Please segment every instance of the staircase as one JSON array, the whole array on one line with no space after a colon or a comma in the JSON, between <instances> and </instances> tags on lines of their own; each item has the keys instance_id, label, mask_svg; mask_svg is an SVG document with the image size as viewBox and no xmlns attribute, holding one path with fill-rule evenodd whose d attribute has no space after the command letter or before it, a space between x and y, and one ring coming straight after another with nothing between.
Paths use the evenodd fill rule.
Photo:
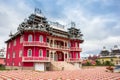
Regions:
<instances>
[{"instance_id":1,"label":"staircase","mask_svg":"<svg viewBox=\"0 0 120 80\"><path fill-rule=\"evenodd\" d=\"M54 70L74 70L81 69L71 64L64 61L53 61L51 62L52 66L51 65L53 71Z\"/></svg>"}]
</instances>

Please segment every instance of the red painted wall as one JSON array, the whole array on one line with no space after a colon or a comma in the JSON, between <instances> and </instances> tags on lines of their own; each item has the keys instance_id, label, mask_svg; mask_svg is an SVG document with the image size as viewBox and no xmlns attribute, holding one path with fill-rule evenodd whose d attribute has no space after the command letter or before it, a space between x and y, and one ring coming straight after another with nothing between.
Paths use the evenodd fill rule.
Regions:
<instances>
[{"instance_id":1,"label":"red painted wall","mask_svg":"<svg viewBox=\"0 0 120 80\"><path fill-rule=\"evenodd\" d=\"M45 47L33 47L35 46L30 47L24 46L23 48L23 43L20 43L20 36L22 35L18 35L16 38L8 42L7 47L6 63L7 66L12 66L12 63L14 63L14 66L19 66L19 62L22 66L22 57L19 57L19 51L22 50L23 50L23 56L27 56L27 52L29 48L30 49L32 50L32 56L36 56L35 57L39 56L39 50L42 49L43 51L43 57L46 57L46 54L47 52ZM31 34L33 37L33 41L36 40L34 41L39 41L39 36L42 35L43 36L43 40L45 43L47 39L46 34L39 32L35 32L35 34L32 30L31 32L25 32L23 35L24 41L28 41L28 36ZM72 40L69 42L71 43L71 47L76 47L75 44L76 42L79 48L80 47L79 44L80 42ZM26 62L28 63L24 62L23 65L24 66L25 66L29 67L34 65L34 63L32 62ZM76 53L78 53L78 51L72 51L69 53L73 56L70 58L76 58ZM12 58L13 54L14 51L16 53L15 58ZM16 46L12 45L14 44L14 40L16 40ZM8 59L8 52L10 55L10 59ZM59 61L63 60L63 58L61 59L59 59ZM78 55L79 57L80 59L80 54ZM10 47L9 49L9 45L10 43ZM63 54L62 56L64 56Z\"/></svg>"},{"instance_id":2,"label":"red painted wall","mask_svg":"<svg viewBox=\"0 0 120 80\"><path fill-rule=\"evenodd\" d=\"M80 45L79 46L80 42L76 40L72 40L70 42L71 43L71 47L76 47L76 46L80 48ZM72 51L70 52L72 54L72 58L76 58L76 55L78 55L78 58L80 58L80 51ZM76 44L76 43L78 43ZM77 54L76 54L77 53ZM79 53L79 54L78 54Z\"/></svg>"},{"instance_id":3,"label":"red painted wall","mask_svg":"<svg viewBox=\"0 0 120 80\"><path fill-rule=\"evenodd\" d=\"M20 36L17 36L16 39L14 39L8 42L7 47L6 61L6 65L11 66L13 66L13 62L14 63L14 67L15 66L19 66L19 62L21 65L22 57L19 57L19 51L22 50L23 44L24 43L20 43ZM16 40L16 45L14 47L14 40ZM15 58L13 58L13 52L15 52ZM8 54L10 54L10 58L8 60ZM10 44L10 49L9 47Z\"/></svg>"}]
</instances>

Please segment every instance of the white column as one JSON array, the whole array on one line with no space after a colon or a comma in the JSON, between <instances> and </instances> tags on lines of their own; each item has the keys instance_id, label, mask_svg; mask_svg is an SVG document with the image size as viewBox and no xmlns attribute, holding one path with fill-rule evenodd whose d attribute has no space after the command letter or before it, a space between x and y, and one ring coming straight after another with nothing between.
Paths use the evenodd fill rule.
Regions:
<instances>
[{"instance_id":1,"label":"white column","mask_svg":"<svg viewBox=\"0 0 120 80\"><path fill-rule=\"evenodd\" d=\"M54 38L53 40L53 48L54 46Z\"/></svg>"},{"instance_id":2,"label":"white column","mask_svg":"<svg viewBox=\"0 0 120 80\"><path fill-rule=\"evenodd\" d=\"M65 52L63 52L64 56L64 62L65 60Z\"/></svg>"},{"instance_id":3,"label":"white column","mask_svg":"<svg viewBox=\"0 0 120 80\"><path fill-rule=\"evenodd\" d=\"M53 51L53 62L54 60L54 55L55 53Z\"/></svg>"},{"instance_id":4,"label":"white column","mask_svg":"<svg viewBox=\"0 0 120 80\"><path fill-rule=\"evenodd\" d=\"M65 40L64 43L63 47L65 48Z\"/></svg>"}]
</instances>

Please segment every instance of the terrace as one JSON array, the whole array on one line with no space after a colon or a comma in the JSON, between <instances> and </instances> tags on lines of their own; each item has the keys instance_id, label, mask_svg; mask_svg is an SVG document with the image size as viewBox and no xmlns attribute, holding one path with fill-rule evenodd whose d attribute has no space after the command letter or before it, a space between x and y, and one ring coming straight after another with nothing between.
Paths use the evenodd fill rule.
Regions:
<instances>
[{"instance_id":1,"label":"terrace","mask_svg":"<svg viewBox=\"0 0 120 80\"><path fill-rule=\"evenodd\" d=\"M45 79L48 80L46 79L54 80L58 80L56 79L63 80L76 80L74 79L79 80L120 80L120 73L116 73L106 72L106 71L105 67L93 67L95 68L90 68L78 70L64 71L51 71L41 72L29 70L20 70L4 71L0 71L0 80L41 80Z\"/></svg>"},{"instance_id":2,"label":"terrace","mask_svg":"<svg viewBox=\"0 0 120 80\"><path fill-rule=\"evenodd\" d=\"M50 61L49 57L22 57L22 62L50 62Z\"/></svg>"}]
</instances>

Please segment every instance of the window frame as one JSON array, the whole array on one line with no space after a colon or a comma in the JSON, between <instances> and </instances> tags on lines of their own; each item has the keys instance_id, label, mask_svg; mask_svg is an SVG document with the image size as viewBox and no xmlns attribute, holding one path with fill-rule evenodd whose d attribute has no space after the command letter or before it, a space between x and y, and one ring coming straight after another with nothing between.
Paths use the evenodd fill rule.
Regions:
<instances>
[{"instance_id":1,"label":"window frame","mask_svg":"<svg viewBox=\"0 0 120 80\"><path fill-rule=\"evenodd\" d=\"M29 34L28 37L28 42L32 42L33 41L33 37L32 34Z\"/></svg>"},{"instance_id":2,"label":"window frame","mask_svg":"<svg viewBox=\"0 0 120 80\"><path fill-rule=\"evenodd\" d=\"M39 57L43 57L43 50L41 49L39 49Z\"/></svg>"},{"instance_id":3,"label":"window frame","mask_svg":"<svg viewBox=\"0 0 120 80\"><path fill-rule=\"evenodd\" d=\"M28 49L27 52L27 57L32 57L32 49ZM31 51L31 55L29 55L29 51Z\"/></svg>"},{"instance_id":4,"label":"window frame","mask_svg":"<svg viewBox=\"0 0 120 80\"><path fill-rule=\"evenodd\" d=\"M43 40L43 35L40 35L39 38L39 42L41 42L42 44Z\"/></svg>"},{"instance_id":5,"label":"window frame","mask_svg":"<svg viewBox=\"0 0 120 80\"><path fill-rule=\"evenodd\" d=\"M20 43L23 43L23 36L21 36L20 39Z\"/></svg>"},{"instance_id":6,"label":"window frame","mask_svg":"<svg viewBox=\"0 0 120 80\"><path fill-rule=\"evenodd\" d=\"M11 57L15 58L16 56L15 52L13 52L13 56Z\"/></svg>"},{"instance_id":7,"label":"window frame","mask_svg":"<svg viewBox=\"0 0 120 80\"><path fill-rule=\"evenodd\" d=\"M16 46L16 38L13 43L14 46Z\"/></svg>"},{"instance_id":8,"label":"window frame","mask_svg":"<svg viewBox=\"0 0 120 80\"><path fill-rule=\"evenodd\" d=\"M23 53L21 49L19 52L19 57L23 57L22 56Z\"/></svg>"}]
</instances>

